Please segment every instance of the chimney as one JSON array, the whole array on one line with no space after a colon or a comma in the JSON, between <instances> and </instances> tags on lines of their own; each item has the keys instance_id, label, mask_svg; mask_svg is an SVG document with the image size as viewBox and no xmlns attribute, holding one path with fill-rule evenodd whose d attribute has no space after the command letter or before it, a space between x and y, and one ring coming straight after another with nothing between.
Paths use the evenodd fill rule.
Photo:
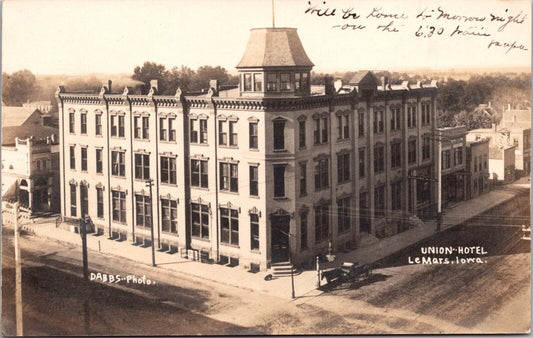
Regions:
<instances>
[{"instance_id":1,"label":"chimney","mask_svg":"<svg viewBox=\"0 0 533 338\"><path fill-rule=\"evenodd\" d=\"M157 94L158 90L158 81L157 79L153 79L151 80L150 81L150 89L155 88L155 91Z\"/></svg>"},{"instance_id":2,"label":"chimney","mask_svg":"<svg viewBox=\"0 0 533 338\"><path fill-rule=\"evenodd\" d=\"M209 87L214 89L216 92L217 94L219 91L219 85L218 80L214 79L211 79L209 82Z\"/></svg>"},{"instance_id":3,"label":"chimney","mask_svg":"<svg viewBox=\"0 0 533 338\"><path fill-rule=\"evenodd\" d=\"M511 109L511 104L508 104L508 109L506 110L510 111Z\"/></svg>"},{"instance_id":4,"label":"chimney","mask_svg":"<svg viewBox=\"0 0 533 338\"><path fill-rule=\"evenodd\" d=\"M112 91L112 81L110 80L108 80L108 90L110 94Z\"/></svg>"},{"instance_id":5,"label":"chimney","mask_svg":"<svg viewBox=\"0 0 533 338\"><path fill-rule=\"evenodd\" d=\"M342 88L343 84L342 79L338 78L339 79L336 79L334 83L334 87L336 92L340 92L338 91Z\"/></svg>"},{"instance_id":6,"label":"chimney","mask_svg":"<svg viewBox=\"0 0 533 338\"><path fill-rule=\"evenodd\" d=\"M491 108L491 101L488 101L488 108Z\"/></svg>"},{"instance_id":7,"label":"chimney","mask_svg":"<svg viewBox=\"0 0 533 338\"><path fill-rule=\"evenodd\" d=\"M384 91L386 90L389 83L389 78L387 76L383 76L381 79L382 86L382 90Z\"/></svg>"},{"instance_id":8,"label":"chimney","mask_svg":"<svg viewBox=\"0 0 533 338\"><path fill-rule=\"evenodd\" d=\"M492 128L495 133L497 131L497 127L496 123L492 123Z\"/></svg>"},{"instance_id":9,"label":"chimney","mask_svg":"<svg viewBox=\"0 0 533 338\"><path fill-rule=\"evenodd\" d=\"M325 92L326 95L333 95L335 92L334 82L334 78L329 76L325 76L324 78Z\"/></svg>"}]
</instances>

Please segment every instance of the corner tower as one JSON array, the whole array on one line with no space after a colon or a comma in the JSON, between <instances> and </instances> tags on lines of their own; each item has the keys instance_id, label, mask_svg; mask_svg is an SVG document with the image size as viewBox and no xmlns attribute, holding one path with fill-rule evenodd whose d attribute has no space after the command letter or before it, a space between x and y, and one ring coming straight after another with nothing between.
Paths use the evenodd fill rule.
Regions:
<instances>
[{"instance_id":1,"label":"corner tower","mask_svg":"<svg viewBox=\"0 0 533 338\"><path fill-rule=\"evenodd\" d=\"M237 66L240 78L239 95L243 97L304 97L310 95L310 71L314 65L309 58L305 51L295 28L253 28L251 32L244 54Z\"/></svg>"}]
</instances>

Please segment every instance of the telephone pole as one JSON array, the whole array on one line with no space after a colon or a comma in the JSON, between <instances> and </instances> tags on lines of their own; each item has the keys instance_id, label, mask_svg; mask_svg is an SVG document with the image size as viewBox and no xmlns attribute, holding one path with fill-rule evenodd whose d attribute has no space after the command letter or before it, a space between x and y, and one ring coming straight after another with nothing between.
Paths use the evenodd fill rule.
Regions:
<instances>
[{"instance_id":1,"label":"telephone pole","mask_svg":"<svg viewBox=\"0 0 533 338\"><path fill-rule=\"evenodd\" d=\"M153 179L150 179L146 181L146 186L149 187L150 195L150 217L149 215L150 223L151 236L152 256L152 264L155 268L156 264L155 259L155 253L154 232L153 225L152 196L152 188L154 184L154 183ZM145 216L146 214L146 209L145 211Z\"/></svg>"},{"instance_id":2,"label":"telephone pole","mask_svg":"<svg viewBox=\"0 0 533 338\"><path fill-rule=\"evenodd\" d=\"M21 256L19 244L19 202L14 203L14 215L15 219L14 226L14 235L15 257L16 270L15 279L15 284L16 318L16 331L17 336L23 336L23 320L22 297L21 272Z\"/></svg>"}]
</instances>

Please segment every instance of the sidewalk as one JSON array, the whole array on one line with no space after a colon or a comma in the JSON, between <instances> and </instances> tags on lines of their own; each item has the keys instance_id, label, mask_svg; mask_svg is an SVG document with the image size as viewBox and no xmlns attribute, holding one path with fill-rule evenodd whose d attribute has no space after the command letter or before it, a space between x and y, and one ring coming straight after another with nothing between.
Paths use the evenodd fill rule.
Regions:
<instances>
[{"instance_id":1,"label":"sidewalk","mask_svg":"<svg viewBox=\"0 0 533 338\"><path fill-rule=\"evenodd\" d=\"M291 299L291 279L286 277L264 281L265 272L251 273L239 267L231 267L188 260L180 257L179 253L169 254L156 251L156 264L160 268L240 288L259 292L286 299ZM338 253L334 262L327 264L337 266L346 261L369 263L379 260L432 235L436 230L436 222L432 221L420 226L391 237L383 239L372 245L360 248L347 253ZM521 180L513 184L497 188L476 198L461 203L450 209L445 209L443 215L442 230L448 229L509 200L518 194L529 189L529 184ZM119 242L108 239L104 236L87 235L87 241L89 250L117 256L146 264L151 266L151 247L145 248L131 245L129 241ZM79 234L66 231L55 227L55 223L49 219L44 218L23 226L40 237L81 246L81 239ZM294 276L295 294L297 298L319 295L322 291L316 290L317 282L317 274L315 270L310 270ZM324 263L322 268L327 267Z\"/></svg>"}]
</instances>

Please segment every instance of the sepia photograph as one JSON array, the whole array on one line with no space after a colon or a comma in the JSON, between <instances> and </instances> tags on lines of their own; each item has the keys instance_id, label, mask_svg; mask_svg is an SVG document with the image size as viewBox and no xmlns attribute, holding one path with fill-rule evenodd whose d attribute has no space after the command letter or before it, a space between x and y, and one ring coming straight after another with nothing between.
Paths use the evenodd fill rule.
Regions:
<instances>
[{"instance_id":1,"label":"sepia photograph","mask_svg":"<svg viewBox=\"0 0 533 338\"><path fill-rule=\"evenodd\" d=\"M531 325L531 2L526 0L126 0L3 0L2 4L1 161L2 204L1 263L1 335L8 336L179 336L479 334L527 334Z\"/></svg>"}]
</instances>

